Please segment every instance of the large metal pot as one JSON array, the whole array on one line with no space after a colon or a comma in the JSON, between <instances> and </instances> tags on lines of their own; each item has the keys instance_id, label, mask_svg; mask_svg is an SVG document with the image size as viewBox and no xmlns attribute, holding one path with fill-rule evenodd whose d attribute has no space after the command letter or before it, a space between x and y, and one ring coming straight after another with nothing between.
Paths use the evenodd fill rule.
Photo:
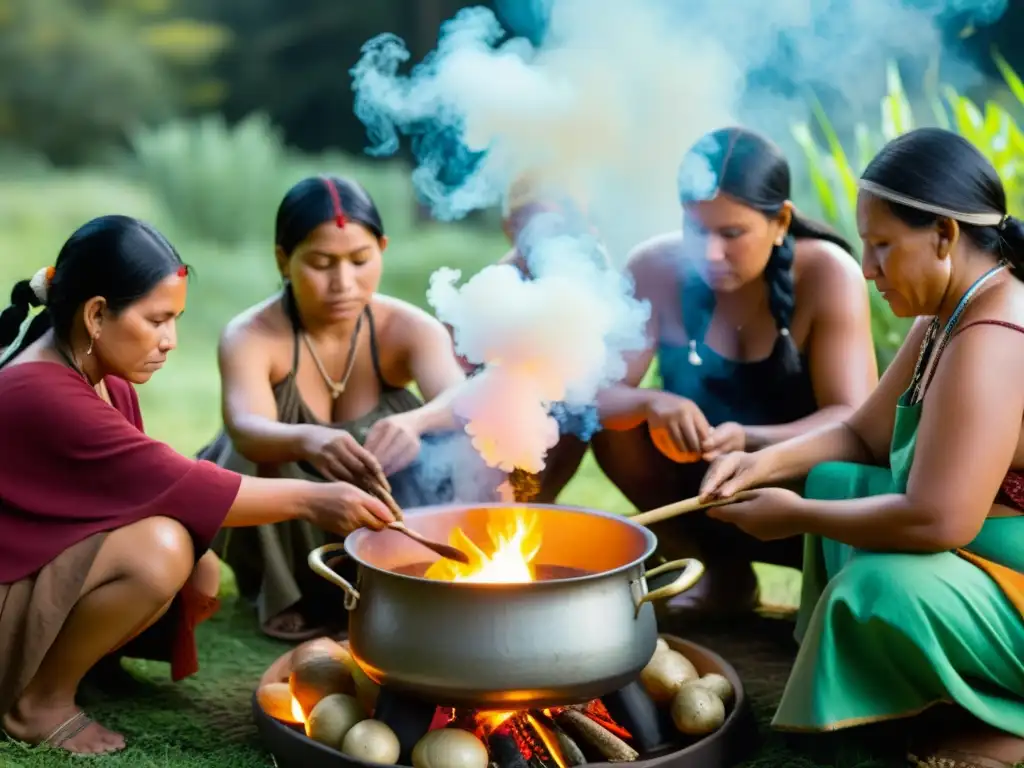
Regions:
<instances>
[{"instance_id":1,"label":"large metal pot","mask_svg":"<svg viewBox=\"0 0 1024 768\"><path fill-rule=\"evenodd\" d=\"M658 633L652 601L673 597L692 587L703 575L703 564L693 559L674 561L647 572L646 577L680 570L677 580L657 590L648 591L643 564L656 548L655 534L621 516L566 506L528 505L540 512L543 542L534 563L579 569L589 575L529 583L489 584L438 581L398 573L394 570L437 560L434 554L397 532L360 530L348 536L343 544L330 544L313 551L308 560L314 571L344 590L349 617L349 646L359 664L371 679L444 706L472 706L495 709L527 709L586 702L607 694L635 679L654 653ZM488 542L485 527L490 511L526 505L493 504L476 506L451 505L408 510L405 525L431 539L446 542L451 529L459 526L475 542ZM355 587L329 568L324 559L342 551L359 564Z\"/></svg>"}]
</instances>

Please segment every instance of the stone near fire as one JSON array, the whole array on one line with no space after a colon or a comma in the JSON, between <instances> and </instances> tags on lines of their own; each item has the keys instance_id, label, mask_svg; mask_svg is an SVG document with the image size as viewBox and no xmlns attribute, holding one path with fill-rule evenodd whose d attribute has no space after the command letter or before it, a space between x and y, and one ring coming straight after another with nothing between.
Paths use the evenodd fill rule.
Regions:
<instances>
[{"instance_id":1,"label":"stone near fire","mask_svg":"<svg viewBox=\"0 0 1024 768\"><path fill-rule=\"evenodd\" d=\"M735 694L733 687L729 680L721 674L713 673L708 673L693 683L706 688L714 693L727 705L732 700Z\"/></svg>"},{"instance_id":2,"label":"stone near fire","mask_svg":"<svg viewBox=\"0 0 1024 768\"><path fill-rule=\"evenodd\" d=\"M489 758L486 746L473 734L465 730L457 728L444 728L428 732L416 745L412 754L413 768L487 768Z\"/></svg>"},{"instance_id":3,"label":"stone near fire","mask_svg":"<svg viewBox=\"0 0 1024 768\"><path fill-rule=\"evenodd\" d=\"M350 671L351 657L347 650L334 641L327 639L313 640L297 648L292 657L292 669L289 679L291 692L307 718L318 702L330 695L342 693L351 695L355 694L355 685Z\"/></svg>"},{"instance_id":4,"label":"stone near fire","mask_svg":"<svg viewBox=\"0 0 1024 768\"><path fill-rule=\"evenodd\" d=\"M725 705L715 693L693 682L682 687L673 698L671 708L671 717L677 729L684 734L692 736L702 736L715 732L725 721Z\"/></svg>"},{"instance_id":5,"label":"stone near fire","mask_svg":"<svg viewBox=\"0 0 1024 768\"><path fill-rule=\"evenodd\" d=\"M270 716L280 721L293 724L298 722L292 707L293 699L288 683L272 683L262 686L257 692L257 700L261 709Z\"/></svg>"},{"instance_id":6,"label":"stone near fire","mask_svg":"<svg viewBox=\"0 0 1024 768\"><path fill-rule=\"evenodd\" d=\"M397 763L401 750L400 743L397 736L385 723L372 719L362 721L354 725L348 732L343 740L340 751L344 754L363 761L385 765L393 765Z\"/></svg>"},{"instance_id":7,"label":"stone near fire","mask_svg":"<svg viewBox=\"0 0 1024 768\"><path fill-rule=\"evenodd\" d=\"M652 658L640 673L640 681L652 700L658 703L667 704L682 686L699 678L699 674L693 664L679 652L672 650L656 651Z\"/></svg>"},{"instance_id":8,"label":"stone near fire","mask_svg":"<svg viewBox=\"0 0 1024 768\"><path fill-rule=\"evenodd\" d=\"M349 670L354 684L356 699L367 713L373 715L381 687L366 674L355 660L350 656Z\"/></svg>"},{"instance_id":9,"label":"stone near fire","mask_svg":"<svg viewBox=\"0 0 1024 768\"><path fill-rule=\"evenodd\" d=\"M306 724L306 733L310 738L334 749L339 749L346 735L353 726L368 718L355 698L345 694L332 694L319 701L312 710Z\"/></svg>"}]
</instances>

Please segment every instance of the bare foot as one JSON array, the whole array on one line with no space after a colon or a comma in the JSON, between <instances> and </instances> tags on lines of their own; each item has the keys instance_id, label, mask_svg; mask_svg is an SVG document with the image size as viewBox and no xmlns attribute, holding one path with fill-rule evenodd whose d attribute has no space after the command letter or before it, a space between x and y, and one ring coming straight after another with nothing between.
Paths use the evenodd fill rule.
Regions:
<instances>
[{"instance_id":1,"label":"bare foot","mask_svg":"<svg viewBox=\"0 0 1024 768\"><path fill-rule=\"evenodd\" d=\"M73 702L62 706L30 707L20 700L3 719L3 728L10 737L34 745L45 745L77 754L107 754L120 751L126 747L123 735L107 729L89 719Z\"/></svg>"},{"instance_id":2,"label":"bare foot","mask_svg":"<svg viewBox=\"0 0 1024 768\"><path fill-rule=\"evenodd\" d=\"M1024 739L1012 735L986 725L975 724L968 729L963 729L954 735L941 739L932 749L924 750L925 754L912 757L911 762L923 768L1011 768L1024 760Z\"/></svg>"}]
</instances>

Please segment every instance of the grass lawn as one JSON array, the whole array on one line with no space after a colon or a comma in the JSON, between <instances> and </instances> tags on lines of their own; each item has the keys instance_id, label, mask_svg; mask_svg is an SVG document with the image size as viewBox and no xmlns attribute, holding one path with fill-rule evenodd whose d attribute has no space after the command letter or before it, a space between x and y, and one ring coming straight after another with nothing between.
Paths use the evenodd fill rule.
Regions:
<instances>
[{"instance_id":1,"label":"grass lawn","mask_svg":"<svg viewBox=\"0 0 1024 768\"><path fill-rule=\"evenodd\" d=\"M179 346L162 373L139 391L149 433L189 455L215 434L220 424L215 348L218 331L232 315L271 292L278 283L269 244L225 248L191 240L162 211L145 189L109 176L83 174L0 182L0 289L6 294L11 284L52 263L61 244L74 228L92 216L115 211L149 218L166 232L198 274L179 331ZM252 690L264 669L285 647L258 634L251 612L229 599L222 614L200 630L201 673L193 679L172 687L162 665L136 664L132 668L144 681L138 694L125 699L92 698L82 702L109 726L125 730L132 747L124 754L104 760L104 764L149 768L245 768L271 765L270 758L258 748L248 708ZM453 226L427 225L417 227L409 220L393 230L392 246L385 255L386 275L381 290L423 305L429 274L444 264L472 271L497 258L505 250L501 236ZM562 497L563 502L625 513L632 510L589 457ZM765 600L775 604L794 604L798 592L799 574L782 568L759 569ZM13 745L0 742L0 765L4 768L44 768L69 764L60 754L24 751ZM813 768L816 764L775 748L756 763L759 768ZM391 193L389 201L403 198Z\"/></svg>"}]
</instances>

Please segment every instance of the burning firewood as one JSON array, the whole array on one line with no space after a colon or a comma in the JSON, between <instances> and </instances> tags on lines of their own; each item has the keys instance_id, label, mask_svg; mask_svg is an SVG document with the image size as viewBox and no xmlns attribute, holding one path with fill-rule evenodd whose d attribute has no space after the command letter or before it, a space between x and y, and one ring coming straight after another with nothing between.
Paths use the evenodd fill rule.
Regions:
<instances>
[{"instance_id":1,"label":"burning firewood","mask_svg":"<svg viewBox=\"0 0 1024 768\"><path fill-rule=\"evenodd\" d=\"M511 729L504 725L490 734L487 740L487 744L492 764L502 768L532 768L523 754Z\"/></svg>"},{"instance_id":2,"label":"burning firewood","mask_svg":"<svg viewBox=\"0 0 1024 768\"><path fill-rule=\"evenodd\" d=\"M595 749L607 760L613 762L632 762L638 759L639 753L618 737L586 715L574 709L565 708L556 715L556 722L579 742L588 744Z\"/></svg>"},{"instance_id":3,"label":"burning firewood","mask_svg":"<svg viewBox=\"0 0 1024 768\"><path fill-rule=\"evenodd\" d=\"M539 711L531 713L538 727L543 728L554 740L560 755L561 760L567 768L573 768L587 764L587 759L577 744L558 724L553 718L544 712Z\"/></svg>"}]
</instances>

